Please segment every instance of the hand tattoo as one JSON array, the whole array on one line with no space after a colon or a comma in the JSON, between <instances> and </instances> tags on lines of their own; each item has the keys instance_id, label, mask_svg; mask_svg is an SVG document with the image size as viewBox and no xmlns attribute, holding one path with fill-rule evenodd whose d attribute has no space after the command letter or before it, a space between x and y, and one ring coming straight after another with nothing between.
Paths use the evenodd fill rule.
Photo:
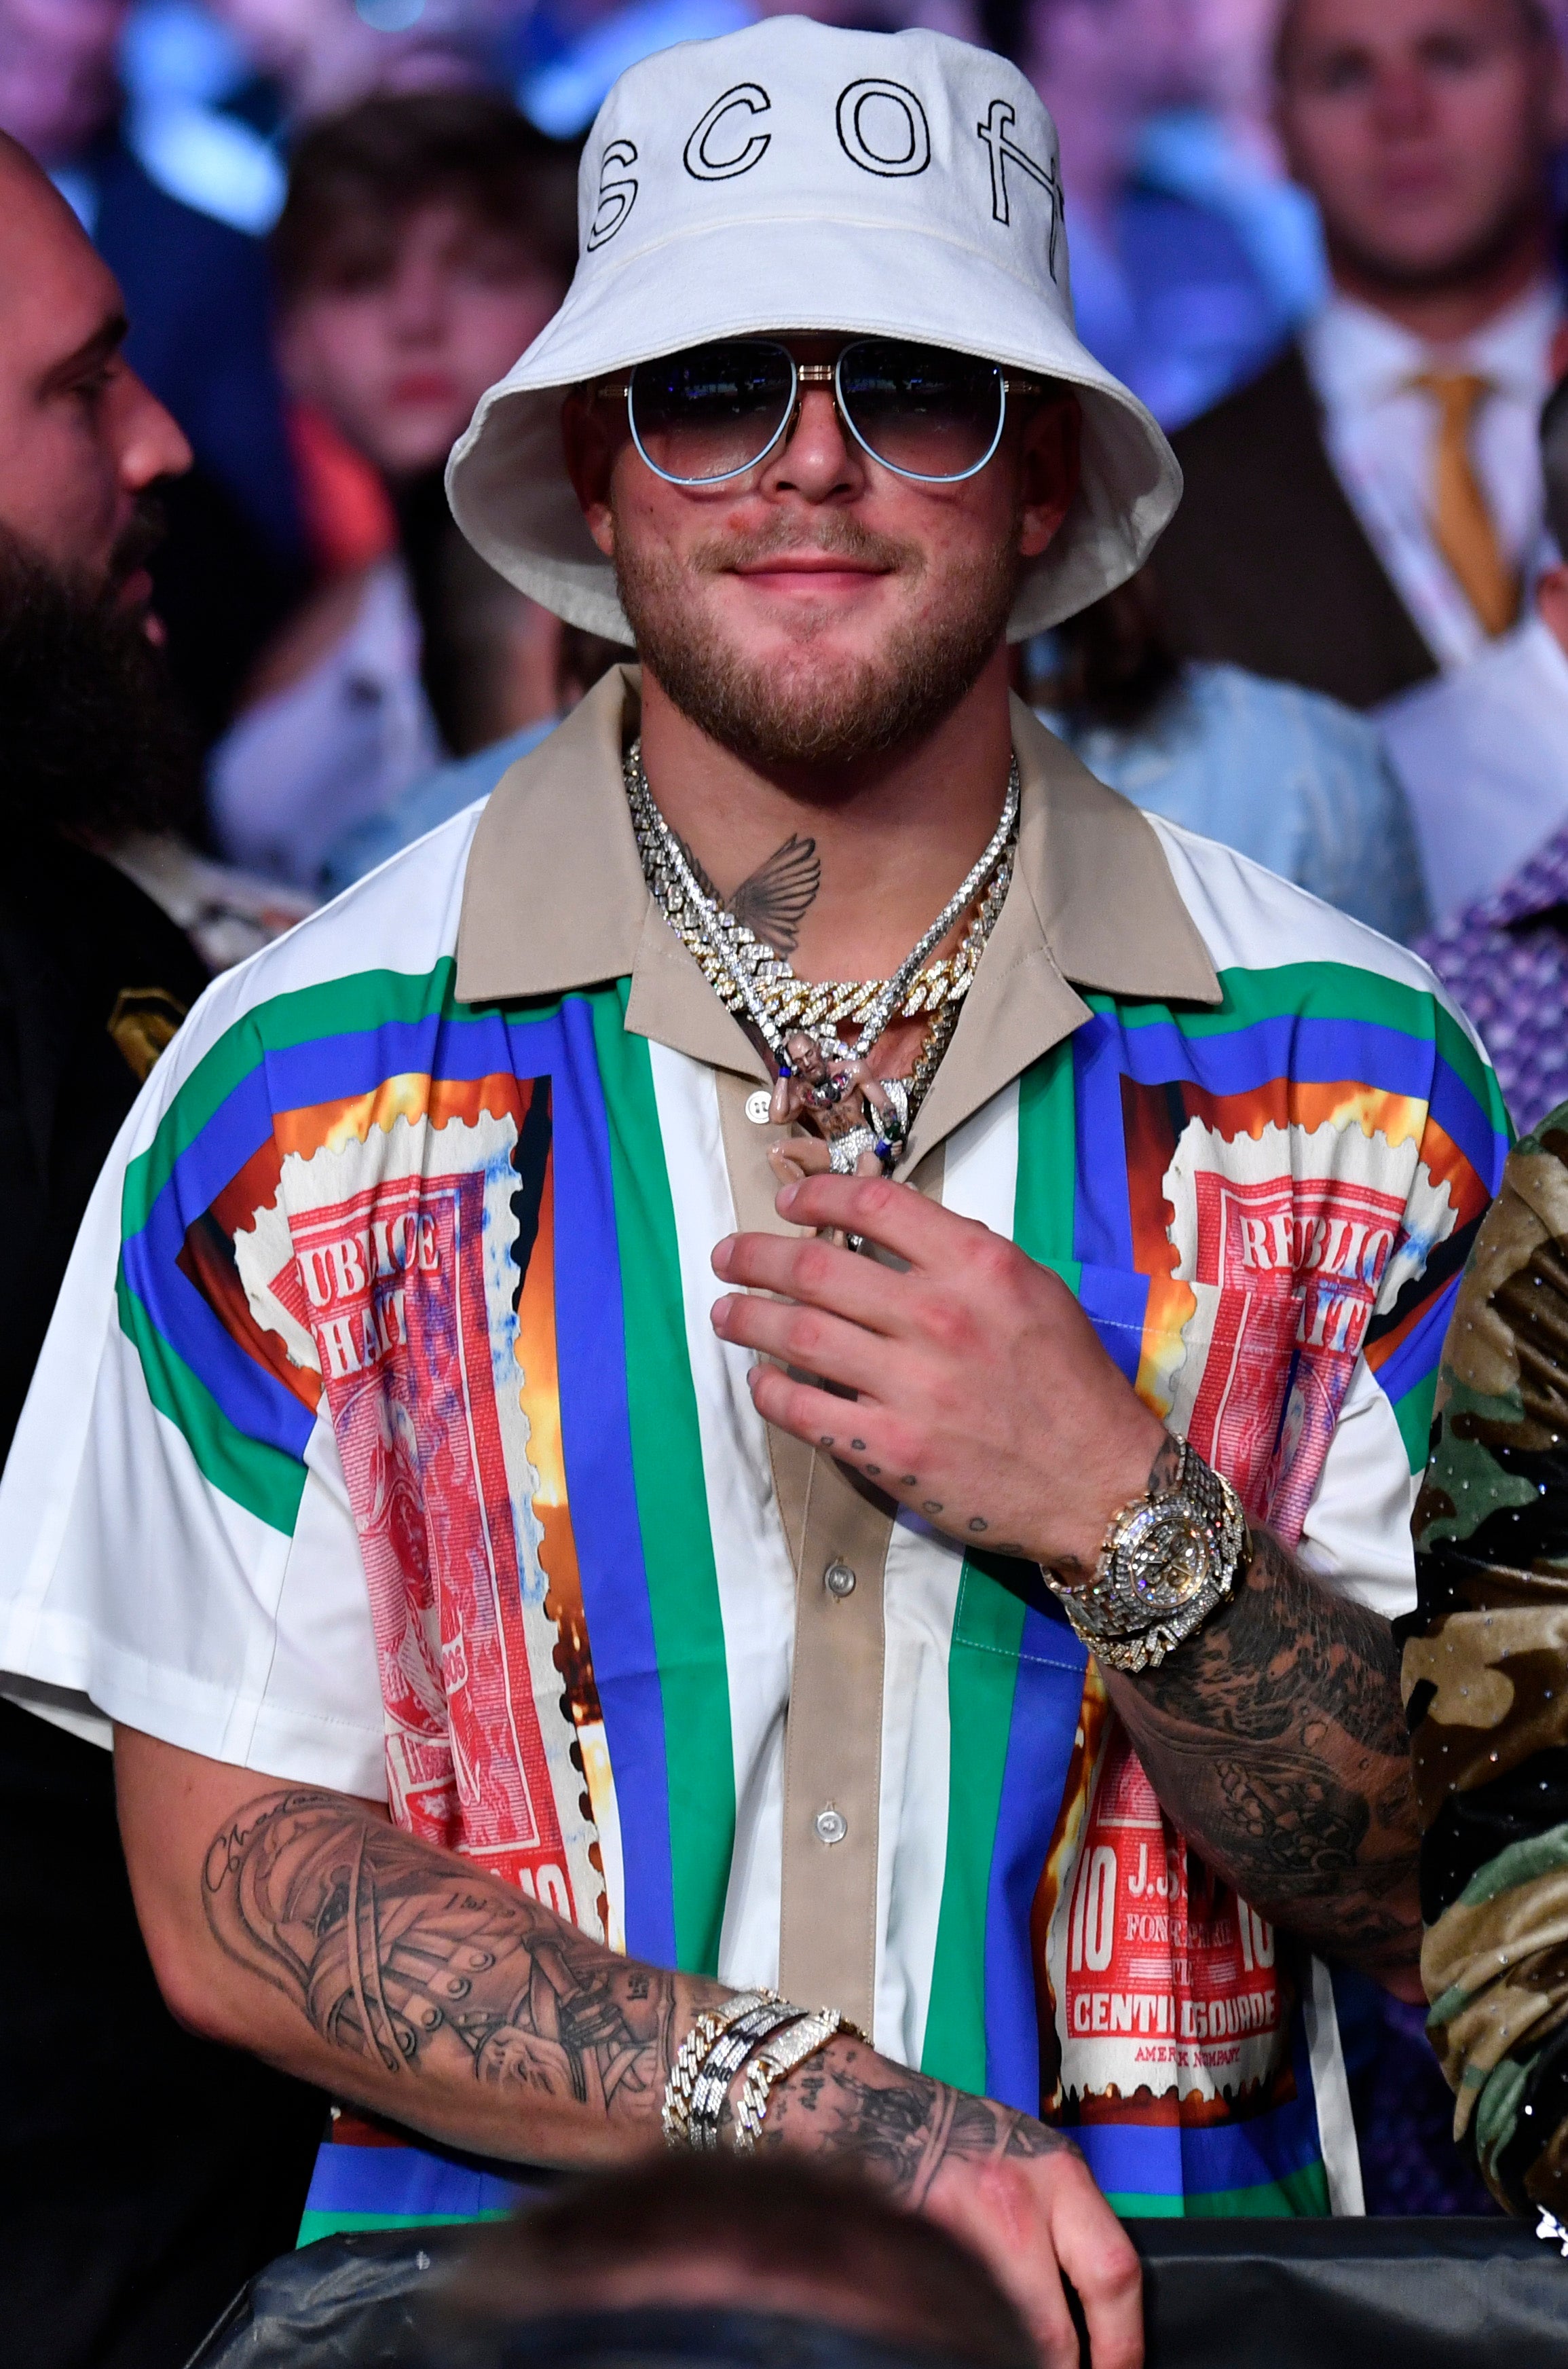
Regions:
<instances>
[{"instance_id":1,"label":"hand tattoo","mask_svg":"<svg viewBox=\"0 0 1568 2369\"><path fill-rule=\"evenodd\" d=\"M615 2113L656 2114L671 2058L675 1977L618 1957L523 1894L329 1793L294 1788L261 1796L213 1839L205 1864L203 1892L208 1925L225 1954L288 1996L326 2042L396 2077L455 2074Z\"/></svg>"},{"instance_id":2,"label":"hand tattoo","mask_svg":"<svg viewBox=\"0 0 1568 2369\"><path fill-rule=\"evenodd\" d=\"M898 2066L855 2040L844 2036L774 2090L760 2145L805 2146L821 2155L848 2157L902 2201L918 2209L943 2164L1038 2157L1074 2149L1068 2137L1021 2113Z\"/></svg>"}]
</instances>

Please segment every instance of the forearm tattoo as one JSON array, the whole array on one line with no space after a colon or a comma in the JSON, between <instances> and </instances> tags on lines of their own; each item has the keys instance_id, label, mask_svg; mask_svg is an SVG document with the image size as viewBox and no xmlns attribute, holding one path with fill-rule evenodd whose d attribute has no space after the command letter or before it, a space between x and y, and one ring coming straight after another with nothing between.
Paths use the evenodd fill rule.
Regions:
<instances>
[{"instance_id":1,"label":"forearm tattoo","mask_svg":"<svg viewBox=\"0 0 1568 2369\"><path fill-rule=\"evenodd\" d=\"M1231 1600L1186 1644L1141 1678L1110 1677L1111 1694L1157 1790L1177 1825L1254 1906L1335 1956L1387 1974L1415 1963L1420 1949L1415 1810L1395 1643L1388 1622L1316 1584L1267 1532L1258 1531L1253 1564ZM1151 1487L1169 1486L1161 1464L1174 1458L1175 1445L1156 1461Z\"/></svg>"},{"instance_id":2,"label":"forearm tattoo","mask_svg":"<svg viewBox=\"0 0 1568 2369\"><path fill-rule=\"evenodd\" d=\"M510 1886L327 1791L281 1788L251 1802L212 1839L201 1879L206 1922L225 1956L288 1997L325 2043L346 2056L343 2088L418 2125L432 2118L411 2085L420 2080L472 2095L475 2084L516 2094L518 2103L559 2104L655 2131L674 2054L692 2020L722 1989L620 1957ZM900 2195L918 2203L944 2159L1036 2156L1070 2144L1028 2118L902 2068L859 2042L839 2041L774 2091L765 2137L852 2158Z\"/></svg>"},{"instance_id":3,"label":"forearm tattoo","mask_svg":"<svg viewBox=\"0 0 1568 2369\"><path fill-rule=\"evenodd\" d=\"M209 1926L223 1952L296 2003L324 2042L399 2080L423 2076L524 2089L538 2099L572 2102L609 2116L656 2117L671 2060L676 1978L615 1955L513 1888L324 1792L288 1789L253 1802L211 1843L205 1865L202 1894Z\"/></svg>"}]
</instances>

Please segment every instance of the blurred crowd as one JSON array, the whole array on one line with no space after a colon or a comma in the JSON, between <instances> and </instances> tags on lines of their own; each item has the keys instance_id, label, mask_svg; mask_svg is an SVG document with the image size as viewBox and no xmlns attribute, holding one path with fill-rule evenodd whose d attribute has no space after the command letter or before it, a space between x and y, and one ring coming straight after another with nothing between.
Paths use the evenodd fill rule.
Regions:
<instances>
[{"instance_id":1,"label":"blurred crowd","mask_svg":"<svg viewBox=\"0 0 1568 2369\"><path fill-rule=\"evenodd\" d=\"M1017 652L1018 685L1100 777L1143 807L1219 839L1429 956L1482 1030L1521 1130L1568 1091L1568 330L1560 254L1568 73L1549 0L846 0L804 12L852 25L936 27L1007 52L1036 83L1060 126L1077 318L1085 341L1172 432L1187 493L1151 566L1121 591ZM151 470L142 547L185 735L176 755L122 767L82 820L216 972L489 787L623 652L562 624L487 568L451 524L441 473L479 398L550 320L574 268L576 144L616 74L644 53L775 12L770 0L0 0L0 122L42 162L125 292L128 357L189 445ZM1443 2134L1449 2108L1411 2010L1353 1995L1341 2001L1364 2113L1369 2194L1387 2211L1483 2209ZM0 676L12 697L42 651L64 663L33 619L30 640L0 618ZM51 762L95 781L87 729Z\"/></svg>"},{"instance_id":2,"label":"blurred crowd","mask_svg":"<svg viewBox=\"0 0 1568 2369\"><path fill-rule=\"evenodd\" d=\"M1562 98L1558 29L1542 0L1323 0L1281 20L1278 0L848 0L816 13L858 24L936 26L1007 51L1034 79L1060 124L1077 315L1085 340L1175 434L1188 493L1151 570L1110 601L1020 653L1020 682L1100 775L1144 805L1222 839L1402 940L1422 940L1477 1001L1523 1124L1564 1083L1554 1049L1520 1024L1512 982L1552 969L1556 943L1531 926L1551 900L1557 744L1568 728L1561 577L1540 418L1562 361L1556 242ZM440 472L477 399L549 319L574 269L575 145L615 75L642 53L747 21L753 0L0 0L0 120L42 161L119 279L131 320L128 357L189 438L194 465L157 487L156 609L201 766L177 831L135 833L124 859L216 963L233 957L474 795L556 719L612 657L501 582L451 528Z\"/></svg>"}]
</instances>

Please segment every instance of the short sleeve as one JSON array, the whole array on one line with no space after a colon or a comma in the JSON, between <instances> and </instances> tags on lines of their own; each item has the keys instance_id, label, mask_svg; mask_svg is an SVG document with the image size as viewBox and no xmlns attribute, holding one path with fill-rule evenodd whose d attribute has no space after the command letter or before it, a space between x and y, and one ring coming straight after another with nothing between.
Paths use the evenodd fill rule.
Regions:
<instances>
[{"instance_id":1,"label":"short sleeve","mask_svg":"<svg viewBox=\"0 0 1568 2369\"><path fill-rule=\"evenodd\" d=\"M382 1721L370 1616L358 1546L331 1427L314 1405L313 1374L290 1372L279 1344L251 1318L224 1230L265 1177L273 1126L252 1018L222 1029L222 984L209 993L140 1096L90 1202L0 1487L0 1526L8 1547L0 1595L0 1671L85 1696L104 1715L207 1757L375 1798L384 1794Z\"/></svg>"}]
</instances>

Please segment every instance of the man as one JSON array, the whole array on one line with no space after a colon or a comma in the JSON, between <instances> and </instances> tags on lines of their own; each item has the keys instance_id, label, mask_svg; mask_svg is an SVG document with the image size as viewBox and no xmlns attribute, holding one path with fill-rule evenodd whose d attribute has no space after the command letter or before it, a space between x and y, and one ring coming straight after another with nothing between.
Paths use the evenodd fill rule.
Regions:
<instances>
[{"instance_id":1,"label":"man","mask_svg":"<svg viewBox=\"0 0 1568 2369\"><path fill-rule=\"evenodd\" d=\"M1562 1925L1568 1844L1563 1670L1563 1562L1568 1528L1562 1443L1568 1381L1562 1345L1568 1323L1563 1260L1568 1248L1568 1111L1559 1105L1519 1142L1475 1244L1445 1346L1432 1459L1416 1513L1420 1608L1407 1623L1403 1665L1422 1827L1423 1975L1432 2007L1426 2026L1456 2097L1454 2132L1506 2208L1539 2219L1538 2234L1568 2244L1568 2087Z\"/></svg>"},{"instance_id":2,"label":"man","mask_svg":"<svg viewBox=\"0 0 1568 2369\"><path fill-rule=\"evenodd\" d=\"M1134 390L1167 429L1187 420L1255 375L1287 333L1293 316L1235 223L1203 192L1164 186L1142 150L1151 120L1165 110L1180 110L1192 140L1204 76L1195 53L1193 11L1183 0L1032 0L1021 12L1020 61L1064 133L1062 169L1074 229L1074 321L1090 349ZM1234 183L1245 187L1246 169L1238 153L1225 154Z\"/></svg>"},{"instance_id":3,"label":"man","mask_svg":"<svg viewBox=\"0 0 1568 2369\"><path fill-rule=\"evenodd\" d=\"M898 2211L866 2180L829 2175L802 2157L760 2157L744 2165L689 2155L683 2159L645 2161L566 2188L472 2241L424 2321L428 2357L489 2363L522 2344L580 2359L605 2352L767 2362L804 2345L834 2369L892 2369L892 2362L966 2361L979 2369L1033 2369L1034 2351L1015 2310L971 2250Z\"/></svg>"},{"instance_id":4,"label":"man","mask_svg":"<svg viewBox=\"0 0 1568 2369\"><path fill-rule=\"evenodd\" d=\"M1531 1131L1568 1093L1568 1047L1562 1023L1568 1001L1568 941L1563 931L1568 887L1568 568L1560 558L1539 577L1528 622L1467 670L1408 694L1384 718L1389 748L1422 819L1425 863L1445 916L1420 947L1485 1039L1516 1127ZM1544 407L1540 436L1548 520L1559 549L1568 547L1568 385L1564 380ZM1467 875L1481 892L1461 902Z\"/></svg>"},{"instance_id":5,"label":"man","mask_svg":"<svg viewBox=\"0 0 1568 2369\"><path fill-rule=\"evenodd\" d=\"M1056 2265L1083 2297L1099 2369L1138 2360L1136 2263L1089 2171L1124 2211L1356 2209L1342 2066L1316 1943L1413 1985L1412 1806L1387 1613L1411 1602L1409 1452L1425 1440L1434 1311L1499 1166L1502 1116L1484 1061L1415 961L1216 846L1146 819L1093 781L1006 692L1007 637L1042 630L1134 569L1177 490L1159 430L1072 335L1053 127L1015 69L937 35L866 36L788 18L647 61L617 85L584 154L579 269L563 309L477 415L450 471L458 521L515 583L638 651L492 795L210 991L155 1079L82 1243L0 1502L18 1558L0 1658L113 1714L123 1825L148 1942L176 2010L448 2148L324 2147L313 2214L483 2210L503 2162L581 2164L716 2130L854 2158L971 2238L1022 2305L1051 2363L1076 2359ZM829 2007L872 2037L830 2031L738 1984Z\"/></svg>"},{"instance_id":6,"label":"man","mask_svg":"<svg viewBox=\"0 0 1568 2369\"><path fill-rule=\"evenodd\" d=\"M6 858L0 871L0 1212L15 1253L0 1376L0 1436L8 1447L84 1208L138 1088L208 978L190 943L100 850L129 829L160 825L192 769L174 724L149 620L147 488L189 464L185 437L124 361L121 295L62 202L25 154L0 136L0 797ZM179 2031L160 2000L136 1923L119 1841L106 1727L84 1723L43 1688L13 1683L0 1705L0 1912L13 1939L43 1912L49 1963L6 1955L0 2010L13 2050L0 2112L0 2311L8 2352L40 2369L162 2369L186 2356L244 2277L285 2242L320 2123L320 2100L259 2066Z\"/></svg>"},{"instance_id":7,"label":"man","mask_svg":"<svg viewBox=\"0 0 1568 2369\"><path fill-rule=\"evenodd\" d=\"M262 242L187 199L188 178L176 189L149 167L137 141L149 123L125 109L118 62L130 10L126 0L77 0L64 8L42 0L0 0L0 126L28 147L56 180L119 283L131 324L127 359L189 433L196 464L165 497L167 532L156 558L158 608L167 628L169 661L185 706L206 739L217 738L255 658L299 591L303 558L300 514L271 340L270 293Z\"/></svg>"},{"instance_id":8,"label":"man","mask_svg":"<svg viewBox=\"0 0 1568 2369\"><path fill-rule=\"evenodd\" d=\"M1568 87L1558 43L1539 0L1291 0L1278 49L1278 120L1292 169L1321 206L1334 286L1330 303L1272 368L1176 439L1187 490L1181 514L1155 562L1176 623L1195 655L1225 659L1370 707L1435 671L1465 664L1513 622L1540 521L1535 429L1561 306L1551 268L1551 160L1568 126Z\"/></svg>"}]
</instances>

